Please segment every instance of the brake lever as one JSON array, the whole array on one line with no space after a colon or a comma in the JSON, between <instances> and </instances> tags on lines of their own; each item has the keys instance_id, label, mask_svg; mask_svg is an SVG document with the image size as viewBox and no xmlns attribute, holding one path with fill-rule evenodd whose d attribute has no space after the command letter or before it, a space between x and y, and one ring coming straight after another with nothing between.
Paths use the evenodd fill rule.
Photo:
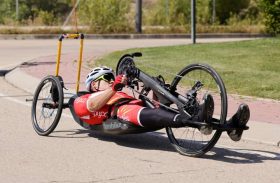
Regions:
<instances>
[{"instance_id":1,"label":"brake lever","mask_svg":"<svg viewBox=\"0 0 280 183\"><path fill-rule=\"evenodd\" d=\"M192 97L196 97L197 93L197 91L198 91L204 86L203 83L202 83L199 81L197 81L194 86L193 86L191 90L189 90L186 94L186 96L192 98Z\"/></svg>"},{"instance_id":2,"label":"brake lever","mask_svg":"<svg viewBox=\"0 0 280 183\"><path fill-rule=\"evenodd\" d=\"M199 81L198 80L192 88L192 90L194 90L196 92L202 88L203 87L203 83Z\"/></svg>"}]
</instances>

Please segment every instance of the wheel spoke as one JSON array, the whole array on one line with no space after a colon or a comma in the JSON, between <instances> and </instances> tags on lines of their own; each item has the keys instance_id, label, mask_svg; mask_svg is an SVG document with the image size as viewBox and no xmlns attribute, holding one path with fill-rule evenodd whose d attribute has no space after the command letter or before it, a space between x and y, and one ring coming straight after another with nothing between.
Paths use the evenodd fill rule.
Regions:
<instances>
[{"instance_id":1,"label":"wheel spoke","mask_svg":"<svg viewBox=\"0 0 280 183\"><path fill-rule=\"evenodd\" d=\"M46 78L41 81L38 87L35 92L35 96L34 101L32 107L32 116L33 116L32 120L35 131L40 135L47 135L53 131L57 124L59 120L62 111L63 97L63 93L62 88L60 84L60 82L57 77L51 76L47 76ZM48 107L43 107L43 104L49 104L53 103L51 95L51 89L53 85L57 85L55 87L57 88L58 92L59 103L57 108L53 109L47 108Z\"/></svg>"}]
</instances>

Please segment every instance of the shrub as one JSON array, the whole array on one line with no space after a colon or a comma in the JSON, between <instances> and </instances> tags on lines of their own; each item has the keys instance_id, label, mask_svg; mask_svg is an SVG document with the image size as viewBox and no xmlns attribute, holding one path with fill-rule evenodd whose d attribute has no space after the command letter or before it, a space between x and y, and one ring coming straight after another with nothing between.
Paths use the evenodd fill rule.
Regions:
<instances>
[{"instance_id":1,"label":"shrub","mask_svg":"<svg viewBox=\"0 0 280 183\"><path fill-rule=\"evenodd\" d=\"M185 25L189 23L190 21L190 1L182 0L159 0L155 5L155 7L148 12L145 18L147 19L147 23L150 25L161 25L178 26Z\"/></svg>"},{"instance_id":2,"label":"shrub","mask_svg":"<svg viewBox=\"0 0 280 183\"><path fill-rule=\"evenodd\" d=\"M55 24L56 20L53 12L41 11L43 10L39 11L38 16L41 20L44 25L51 25Z\"/></svg>"},{"instance_id":3,"label":"shrub","mask_svg":"<svg viewBox=\"0 0 280 183\"><path fill-rule=\"evenodd\" d=\"M70 12L72 4L71 5L71 0L54 0L50 1L42 0L20 0L18 1L19 5L18 17L16 17L16 5L15 0L0 0L1 1L0 6L0 24L5 24L8 22L4 20L9 20L9 24L13 19L14 23L19 23L24 24L29 23L33 24L35 20L39 18L44 23L47 25L53 24L54 20L57 19L64 19L64 16L69 14L68 13ZM54 17L58 17L59 18L54 18ZM18 20L15 19L18 18Z\"/></svg>"},{"instance_id":4,"label":"shrub","mask_svg":"<svg viewBox=\"0 0 280 183\"><path fill-rule=\"evenodd\" d=\"M264 13L265 19L265 23L267 31L268 32L274 34L280 34L280 0L261 0L261 5Z\"/></svg>"},{"instance_id":5,"label":"shrub","mask_svg":"<svg viewBox=\"0 0 280 183\"><path fill-rule=\"evenodd\" d=\"M231 15L239 14L242 10L248 8L249 4L250 4L250 0L216 0L216 6L215 4L216 10L216 15L218 19L221 24L226 24ZM212 5L212 1L214 0L210 0L209 3L210 11L212 11L213 10Z\"/></svg>"},{"instance_id":6,"label":"shrub","mask_svg":"<svg viewBox=\"0 0 280 183\"><path fill-rule=\"evenodd\" d=\"M129 24L129 21L127 16L129 11L129 9L131 2L126 0L93 0L95 1L89 0L83 0L85 1L81 1L78 12L80 19L81 22L85 24L90 26L93 31L97 33L102 32L102 33L115 32L125 32L130 30L132 25Z\"/></svg>"}]
</instances>

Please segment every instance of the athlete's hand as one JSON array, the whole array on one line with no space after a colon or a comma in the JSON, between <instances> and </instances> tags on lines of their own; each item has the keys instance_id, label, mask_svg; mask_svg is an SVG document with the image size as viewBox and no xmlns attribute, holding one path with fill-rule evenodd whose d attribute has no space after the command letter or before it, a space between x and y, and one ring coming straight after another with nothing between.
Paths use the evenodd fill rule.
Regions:
<instances>
[{"instance_id":1,"label":"athlete's hand","mask_svg":"<svg viewBox=\"0 0 280 183\"><path fill-rule=\"evenodd\" d=\"M123 87L127 84L127 77L124 75L118 75L115 79L114 84L113 82L112 89L115 91L121 91Z\"/></svg>"}]
</instances>

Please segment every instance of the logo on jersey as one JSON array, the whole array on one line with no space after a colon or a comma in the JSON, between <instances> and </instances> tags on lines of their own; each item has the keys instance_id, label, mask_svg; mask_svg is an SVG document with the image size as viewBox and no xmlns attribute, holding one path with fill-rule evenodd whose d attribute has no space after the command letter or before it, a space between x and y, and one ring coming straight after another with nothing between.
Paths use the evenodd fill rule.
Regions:
<instances>
[{"instance_id":1,"label":"logo on jersey","mask_svg":"<svg viewBox=\"0 0 280 183\"><path fill-rule=\"evenodd\" d=\"M98 111L94 111L93 113L92 111L92 115L93 117L102 118L106 118L107 117L107 113L109 112Z\"/></svg>"},{"instance_id":2,"label":"logo on jersey","mask_svg":"<svg viewBox=\"0 0 280 183\"><path fill-rule=\"evenodd\" d=\"M128 128L127 124L121 123L117 121L106 121L102 123L104 129L107 130L117 130L115 129L127 130Z\"/></svg>"}]
</instances>

